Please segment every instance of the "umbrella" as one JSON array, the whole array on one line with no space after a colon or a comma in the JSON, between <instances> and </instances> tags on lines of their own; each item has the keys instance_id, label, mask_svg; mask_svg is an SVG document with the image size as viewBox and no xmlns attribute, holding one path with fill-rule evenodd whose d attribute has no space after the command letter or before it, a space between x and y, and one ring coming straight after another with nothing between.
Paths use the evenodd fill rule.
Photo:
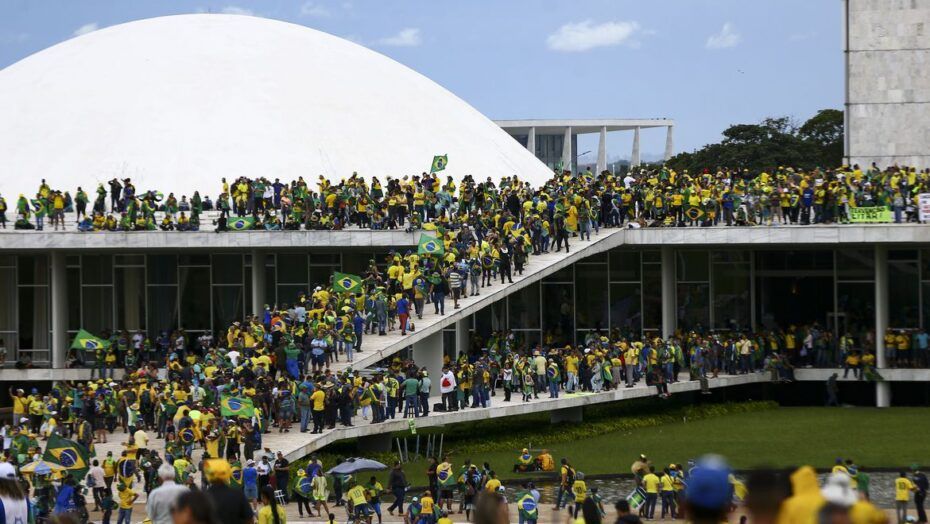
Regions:
<instances>
[{"instance_id":1,"label":"umbrella","mask_svg":"<svg viewBox=\"0 0 930 524\"><path fill-rule=\"evenodd\" d=\"M327 471L330 474L348 475L368 471L380 471L388 469L387 466L377 461L363 458L351 458Z\"/></svg>"},{"instance_id":2,"label":"umbrella","mask_svg":"<svg viewBox=\"0 0 930 524\"><path fill-rule=\"evenodd\" d=\"M46 475L53 472L58 473L63 472L66 468L58 464L47 462L41 459L25 465L20 468L20 472L24 474L29 474Z\"/></svg>"}]
</instances>

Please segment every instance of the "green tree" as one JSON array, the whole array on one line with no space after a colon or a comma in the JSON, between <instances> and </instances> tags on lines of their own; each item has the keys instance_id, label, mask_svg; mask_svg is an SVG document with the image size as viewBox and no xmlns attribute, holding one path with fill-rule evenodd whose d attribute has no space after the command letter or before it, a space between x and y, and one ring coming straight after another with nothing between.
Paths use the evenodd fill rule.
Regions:
<instances>
[{"instance_id":1,"label":"green tree","mask_svg":"<svg viewBox=\"0 0 930 524\"><path fill-rule=\"evenodd\" d=\"M817 167L832 168L840 165L842 158L843 127L842 122L842 112L834 110L823 110L799 127L787 117L767 118L757 124L736 124L723 131L723 140L715 144L709 144L698 150L679 154L669 160L667 164L675 170L697 172L707 169L714 170L720 167L747 169L754 172L774 169L780 166L788 166L805 169L811 169ZM837 113L840 117L837 126Z\"/></svg>"}]
</instances>

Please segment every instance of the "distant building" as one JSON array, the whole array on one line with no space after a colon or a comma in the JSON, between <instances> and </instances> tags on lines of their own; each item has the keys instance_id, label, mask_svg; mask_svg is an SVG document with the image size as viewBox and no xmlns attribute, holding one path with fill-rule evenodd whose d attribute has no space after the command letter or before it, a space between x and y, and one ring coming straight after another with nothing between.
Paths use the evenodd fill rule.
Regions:
<instances>
[{"instance_id":1,"label":"distant building","mask_svg":"<svg viewBox=\"0 0 930 524\"><path fill-rule=\"evenodd\" d=\"M606 136L608 132L623 131L634 131L634 137L630 164L634 166L640 165L640 129L663 127L667 129L664 159L670 158L673 153L673 135L674 121L666 119L529 119L527 120L495 120L496 123L525 147L535 154L538 159L551 168L571 165L571 169L576 170L579 154L577 144L577 135L599 133L600 137L597 155L596 171L600 172L607 168L607 157Z\"/></svg>"}]
</instances>

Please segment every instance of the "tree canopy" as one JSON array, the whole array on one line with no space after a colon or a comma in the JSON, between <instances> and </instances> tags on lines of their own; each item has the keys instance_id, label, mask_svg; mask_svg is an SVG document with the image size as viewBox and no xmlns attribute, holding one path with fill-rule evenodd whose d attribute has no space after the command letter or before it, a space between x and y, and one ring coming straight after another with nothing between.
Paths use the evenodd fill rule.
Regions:
<instances>
[{"instance_id":1,"label":"tree canopy","mask_svg":"<svg viewBox=\"0 0 930 524\"><path fill-rule=\"evenodd\" d=\"M688 170L692 172L723 167L746 169L753 171L769 170L782 166L810 169L817 167L834 168L841 165L843 152L843 112L835 109L823 109L799 127L787 117L767 118L757 124L738 124L725 129L722 142L707 145L697 151L680 153L666 163L675 170Z\"/></svg>"}]
</instances>

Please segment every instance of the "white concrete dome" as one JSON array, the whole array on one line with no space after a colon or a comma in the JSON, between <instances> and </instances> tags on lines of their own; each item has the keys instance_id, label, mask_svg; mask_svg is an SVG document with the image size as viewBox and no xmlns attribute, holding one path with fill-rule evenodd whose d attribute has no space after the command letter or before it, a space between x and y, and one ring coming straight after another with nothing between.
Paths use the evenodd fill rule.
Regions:
<instances>
[{"instance_id":1,"label":"white concrete dome","mask_svg":"<svg viewBox=\"0 0 930 524\"><path fill-rule=\"evenodd\" d=\"M367 177L414 175L428 170L434 154L448 154L449 164L445 173L459 179L468 173L480 179L516 175L537 184L551 176L548 168L477 110L431 80L385 56L346 40L296 24L249 16L200 14L153 18L110 27L60 43L0 70L0 192L9 199L18 193L35 194L42 177L53 187L73 192L80 184L91 196L97 182L130 176L138 191L156 189L189 195L195 190L214 196L220 191L220 177L261 176L288 181L302 175L313 186L320 173L337 180L356 171Z\"/></svg>"}]
</instances>

